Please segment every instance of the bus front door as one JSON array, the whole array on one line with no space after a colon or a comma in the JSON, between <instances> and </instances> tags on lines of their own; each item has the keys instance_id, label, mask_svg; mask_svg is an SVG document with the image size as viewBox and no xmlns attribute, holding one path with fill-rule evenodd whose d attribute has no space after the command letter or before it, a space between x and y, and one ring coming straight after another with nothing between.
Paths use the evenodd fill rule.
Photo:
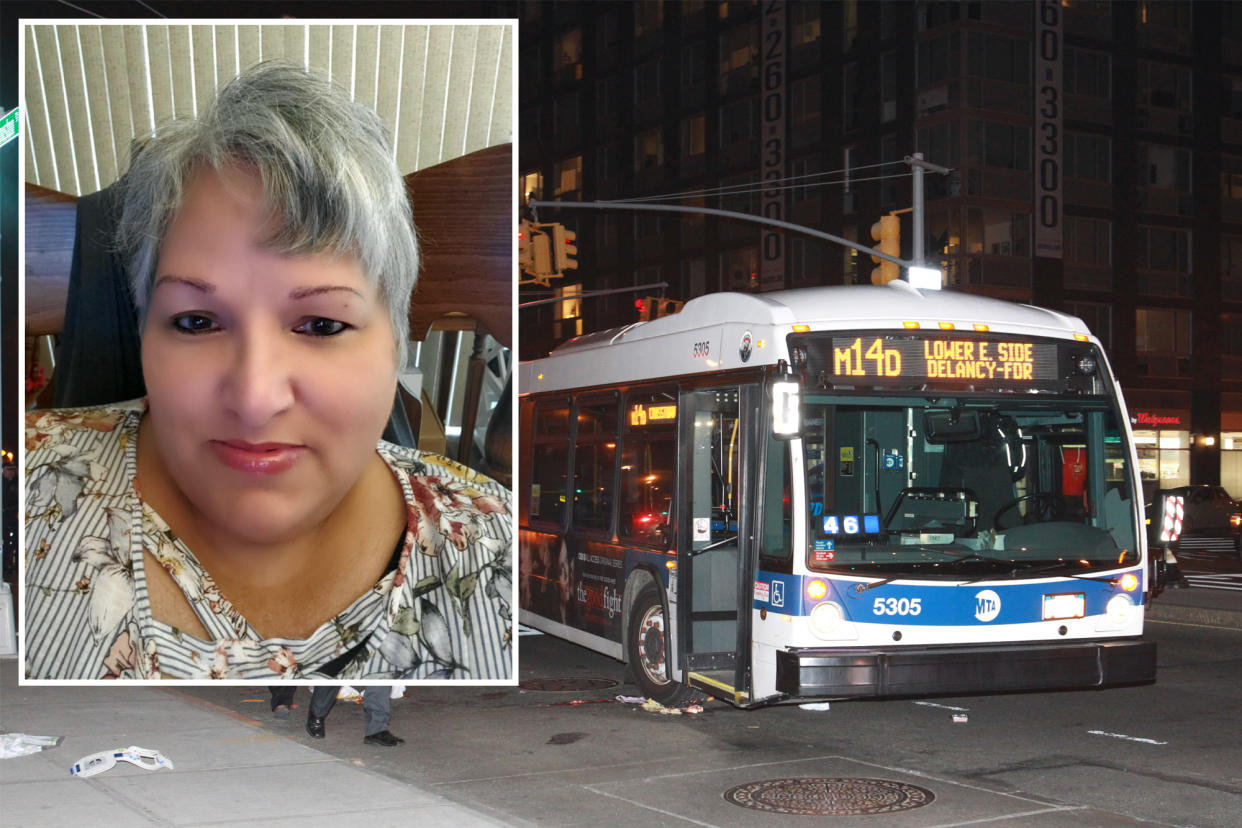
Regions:
<instances>
[{"instance_id":1,"label":"bus front door","mask_svg":"<svg viewBox=\"0 0 1242 828\"><path fill-rule=\"evenodd\" d=\"M675 599L680 662L683 683L744 706L749 700L749 613L738 611L749 606L749 591L742 589L753 581L753 565L749 563L750 515L740 505L747 502L753 420L757 391L745 385L684 393L682 403L682 468L689 471L682 476L682 533L677 562L679 585Z\"/></svg>"}]
</instances>

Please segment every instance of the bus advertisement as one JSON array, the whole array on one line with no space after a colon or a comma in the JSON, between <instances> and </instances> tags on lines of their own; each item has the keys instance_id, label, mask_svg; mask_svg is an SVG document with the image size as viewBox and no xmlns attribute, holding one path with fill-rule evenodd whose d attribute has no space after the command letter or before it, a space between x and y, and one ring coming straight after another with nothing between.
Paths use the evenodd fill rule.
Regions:
<instances>
[{"instance_id":1,"label":"bus advertisement","mask_svg":"<svg viewBox=\"0 0 1242 828\"><path fill-rule=\"evenodd\" d=\"M1154 681L1155 644L1142 638L1144 610L1153 587L1136 455L1123 400L1101 347L1080 320L1041 308L893 284L709 295L689 301L679 314L577 338L519 369L521 447L519 461L520 621L627 662L644 694L670 705L705 693L741 707L835 699L1101 687Z\"/></svg>"}]
</instances>

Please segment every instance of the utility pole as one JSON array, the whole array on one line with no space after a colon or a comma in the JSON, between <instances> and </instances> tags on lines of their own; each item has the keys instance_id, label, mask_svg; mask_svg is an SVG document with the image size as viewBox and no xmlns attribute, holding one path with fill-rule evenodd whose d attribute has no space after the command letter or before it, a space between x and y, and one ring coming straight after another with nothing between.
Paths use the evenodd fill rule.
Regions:
<instances>
[{"instance_id":1,"label":"utility pole","mask_svg":"<svg viewBox=\"0 0 1242 828\"><path fill-rule=\"evenodd\" d=\"M921 153L915 153L904 158L904 162L912 168L913 178L912 191L913 195L912 224L912 259L917 266L925 266L924 195L923 173L925 169L944 175L950 174L952 169L926 161Z\"/></svg>"}]
</instances>

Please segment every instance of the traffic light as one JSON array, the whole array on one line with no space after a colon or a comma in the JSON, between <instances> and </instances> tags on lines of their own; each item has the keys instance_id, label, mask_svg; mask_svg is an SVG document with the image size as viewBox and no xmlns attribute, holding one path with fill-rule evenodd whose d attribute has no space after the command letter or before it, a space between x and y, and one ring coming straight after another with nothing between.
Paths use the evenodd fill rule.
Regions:
<instances>
[{"instance_id":1,"label":"traffic light","mask_svg":"<svg viewBox=\"0 0 1242 828\"><path fill-rule=\"evenodd\" d=\"M651 319L652 303L650 297L635 299L635 308L638 314L638 321L648 321Z\"/></svg>"},{"instance_id":2,"label":"traffic light","mask_svg":"<svg viewBox=\"0 0 1242 828\"><path fill-rule=\"evenodd\" d=\"M654 302L655 310L654 316L658 318L674 314L680 311L683 303L679 300L659 298L660 299L648 300Z\"/></svg>"},{"instance_id":3,"label":"traffic light","mask_svg":"<svg viewBox=\"0 0 1242 828\"><path fill-rule=\"evenodd\" d=\"M534 262L534 246L532 242L532 229L529 221L523 220L520 224L518 234L519 260L519 268L522 273L533 274Z\"/></svg>"},{"instance_id":4,"label":"traffic light","mask_svg":"<svg viewBox=\"0 0 1242 828\"><path fill-rule=\"evenodd\" d=\"M560 273L566 270L578 268L578 263L574 257L576 257L576 232L567 229L562 225L557 223L552 225L553 231L553 237L554 265L553 272Z\"/></svg>"},{"instance_id":5,"label":"traffic light","mask_svg":"<svg viewBox=\"0 0 1242 828\"><path fill-rule=\"evenodd\" d=\"M871 228L872 238L879 243L872 248L893 257L900 257L901 246L900 241L900 220L897 215L889 214L882 216ZM871 260L879 265L872 271L871 280L874 284L885 284L900 277L900 267L895 263L873 256Z\"/></svg>"}]
</instances>

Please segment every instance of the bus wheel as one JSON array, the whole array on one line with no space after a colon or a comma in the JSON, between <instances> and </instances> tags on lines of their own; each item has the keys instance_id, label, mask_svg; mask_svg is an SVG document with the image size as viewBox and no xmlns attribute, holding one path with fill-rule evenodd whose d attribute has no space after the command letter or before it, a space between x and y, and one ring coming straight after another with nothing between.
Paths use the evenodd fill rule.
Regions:
<instances>
[{"instance_id":1,"label":"bus wheel","mask_svg":"<svg viewBox=\"0 0 1242 828\"><path fill-rule=\"evenodd\" d=\"M632 608L626 638L627 655L636 685L645 696L668 706L679 705L702 697L694 690L668 678L668 653L665 616L660 591L655 585L650 584L641 590Z\"/></svg>"}]
</instances>

